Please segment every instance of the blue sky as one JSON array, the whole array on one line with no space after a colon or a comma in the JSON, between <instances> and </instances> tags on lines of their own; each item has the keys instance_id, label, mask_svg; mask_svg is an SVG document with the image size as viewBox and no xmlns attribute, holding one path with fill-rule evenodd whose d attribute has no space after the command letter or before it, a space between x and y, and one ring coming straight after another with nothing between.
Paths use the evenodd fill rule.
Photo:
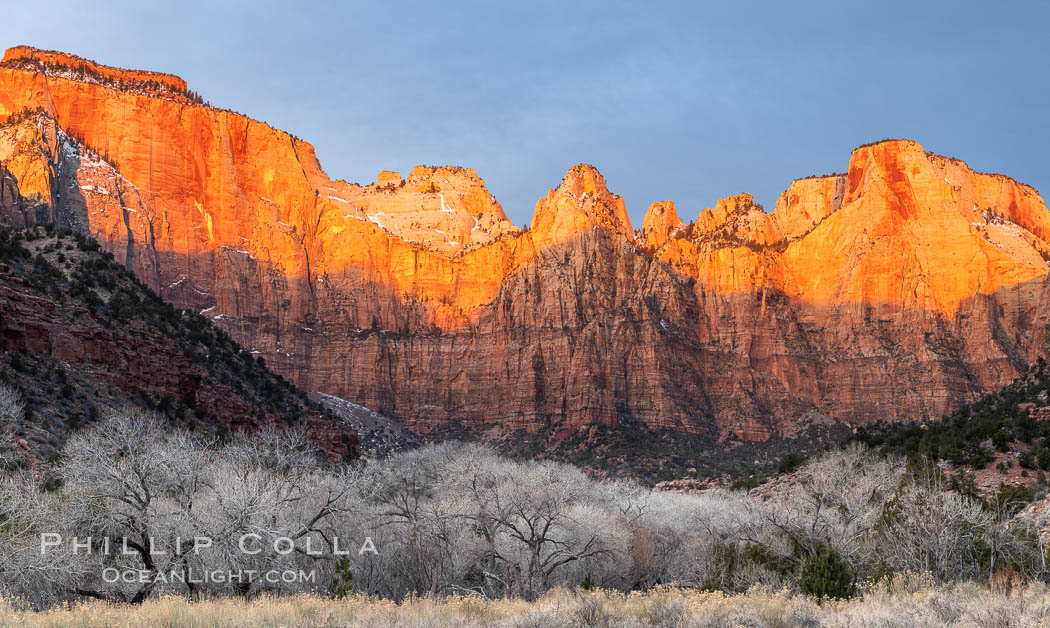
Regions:
<instances>
[{"instance_id":1,"label":"blue sky","mask_svg":"<svg viewBox=\"0 0 1050 628\"><path fill-rule=\"evenodd\" d=\"M599 167L612 191L624 195L636 228L649 202L671 198L686 221L722 196L749 191L769 209L794 177L845 170L852 147L886 137L910 137L935 152L964 159L975 169L1002 172L1041 189L1050 189L1047 156L1050 145L1047 99L1050 68L1050 10L1036 3L810 2L577 2L375 2L306 7L274 2L227 3L209 2L22 2L3 8L6 45L25 44L73 52L107 64L176 73L213 104L243 112L311 141L331 177L368 183L381 168L406 171L415 163L474 166L517 224L530 221L536 199L558 183L569 166L583 161Z\"/></svg>"}]
</instances>

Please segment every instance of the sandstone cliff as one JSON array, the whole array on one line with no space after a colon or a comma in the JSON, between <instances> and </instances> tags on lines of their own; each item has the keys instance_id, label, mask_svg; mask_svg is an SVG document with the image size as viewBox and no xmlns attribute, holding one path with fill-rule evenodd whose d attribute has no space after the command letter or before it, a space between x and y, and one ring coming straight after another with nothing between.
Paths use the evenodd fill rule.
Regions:
<instances>
[{"instance_id":1,"label":"sandstone cliff","mask_svg":"<svg viewBox=\"0 0 1050 628\"><path fill-rule=\"evenodd\" d=\"M530 230L514 228L473 169L417 167L406 177L385 171L366 187L329 180L306 142L233 112L15 63L0 67L0 158L21 192L22 220L57 222L94 235L145 282L178 305L205 313L299 384L384 412L421 431L465 430L477 438L492 438L518 432L559 440L596 424L690 433L710 442L791 435L807 425L840 422L854 424L938 415L1009 381L1048 348L1050 215L1036 191L1004 176L973 172L962 162L928 154L914 141L885 141L854 150L846 174L795 180L768 214L747 193L725 198L684 225L671 202L653 204L636 234L623 204L593 167L579 165L538 201Z\"/></svg>"}]
</instances>

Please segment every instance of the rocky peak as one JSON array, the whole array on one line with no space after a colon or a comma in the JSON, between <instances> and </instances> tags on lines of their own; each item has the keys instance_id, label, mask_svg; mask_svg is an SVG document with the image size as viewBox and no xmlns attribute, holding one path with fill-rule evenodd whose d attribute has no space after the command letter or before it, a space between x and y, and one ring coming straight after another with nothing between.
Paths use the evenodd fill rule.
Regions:
<instances>
[{"instance_id":1,"label":"rocky peak","mask_svg":"<svg viewBox=\"0 0 1050 628\"><path fill-rule=\"evenodd\" d=\"M545 246L570 239L597 226L620 234L633 241L634 235L623 198L610 192L607 187L604 179L597 169L587 164L578 164L569 169L558 188L549 190L547 196L537 202L531 229L538 244Z\"/></svg>"},{"instance_id":2,"label":"rocky peak","mask_svg":"<svg viewBox=\"0 0 1050 628\"><path fill-rule=\"evenodd\" d=\"M379 173L375 183L364 187L350 186L336 190L339 195L330 195L329 199L340 205L339 211L346 211L348 205L354 212L346 215L369 220L388 232L407 242L424 246L442 254L456 254L485 244L506 234L520 231L506 217L502 208L473 168L416 165L404 179L398 172L384 170Z\"/></svg>"},{"instance_id":3,"label":"rocky peak","mask_svg":"<svg viewBox=\"0 0 1050 628\"><path fill-rule=\"evenodd\" d=\"M751 194L747 193L743 193L719 199L713 212L714 216L721 222L726 222L730 217L734 217L745 214L754 210L763 211L763 207L755 202Z\"/></svg>"},{"instance_id":4,"label":"rocky peak","mask_svg":"<svg viewBox=\"0 0 1050 628\"><path fill-rule=\"evenodd\" d=\"M576 164L569 168L558 187L558 191L566 191L579 197L588 194L595 196L606 196L610 194L603 176L594 166L587 164Z\"/></svg>"},{"instance_id":5,"label":"rocky peak","mask_svg":"<svg viewBox=\"0 0 1050 628\"><path fill-rule=\"evenodd\" d=\"M785 253L791 261L797 293L816 303L854 302L897 304L951 316L978 294L988 294L1045 277L1050 255L1039 231L1049 224L1045 204L1033 190L1008 178L973 172L962 163L927 153L919 143L905 140L889 140L860 147L853 151L841 196L838 181L816 182L811 193L812 217L826 216L808 233L792 242ZM822 211L818 204L831 201Z\"/></svg>"},{"instance_id":6,"label":"rocky peak","mask_svg":"<svg viewBox=\"0 0 1050 628\"><path fill-rule=\"evenodd\" d=\"M452 182L459 181L484 184L474 168L449 165L439 166L417 165L412 168L407 177L407 182L436 181Z\"/></svg>"},{"instance_id":7,"label":"rocky peak","mask_svg":"<svg viewBox=\"0 0 1050 628\"><path fill-rule=\"evenodd\" d=\"M888 140L856 148L851 156L842 206L864 199L880 209L880 217L872 216L885 226L907 221L921 221L927 225L932 220L960 218L969 223L981 223L989 213L1022 227L1045 241L1050 239L1050 219L1044 201L1034 189L1003 175L974 172L962 161L926 152L920 144L909 140Z\"/></svg>"},{"instance_id":8,"label":"rocky peak","mask_svg":"<svg viewBox=\"0 0 1050 628\"><path fill-rule=\"evenodd\" d=\"M653 202L648 209L643 220L642 233L646 246L654 250L658 249L666 243L671 238L674 231L681 228L683 224L676 211L673 201Z\"/></svg>"},{"instance_id":9,"label":"rocky peak","mask_svg":"<svg viewBox=\"0 0 1050 628\"><path fill-rule=\"evenodd\" d=\"M909 190L917 183L920 185L933 182L920 180L935 177L931 163L923 147L916 142L908 140L886 140L859 147L852 152L847 173L847 188L843 203L847 204L871 192L896 198L894 208L901 217L912 217L917 209Z\"/></svg>"},{"instance_id":10,"label":"rocky peak","mask_svg":"<svg viewBox=\"0 0 1050 628\"><path fill-rule=\"evenodd\" d=\"M447 193L444 196L456 195L476 201L470 209L473 215L490 212L498 213L501 217L505 217L502 208L496 199L488 190L486 184L473 168L465 168L457 166L433 166L415 165L404 180L406 187L418 193L431 194Z\"/></svg>"},{"instance_id":11,"label":"rocky peak","mask_svg":"<svg viewBox=\"0 0 1050 628\"><path fill-rule=\"evenodd\" d=\"M846 174L833 174L832 175L816 176L794 180L787 189L777 199L774 212L774 217L779 228L785 238L791 240L806 234L829 215L841 207L845 194Z\"/></svg>"},{"instance_id":12,"label":"rocky peak","mask_svg":"<svg viewBox=\"0 0 1050 628\"><path fill-rule=\"evenodd\" d=\"M753 243L759 245L770 245L781 240L781 235L775 223L759 204L755 203L751 194L744 193L719 199L714 209L705 209L699 214L694 227L693 235L699 239L728 240L735 243Z\"/></svg>"},{"instance_id":13,"label":"rocky peak","mask_svg":"<svg viewBox=\"0 0 1050 628\"><path fill-rule=\"evenodd\" d=\"M174 75L150 71L126 69L103 65L91 60L67 53L40 49L22 45L7 49L0 63L0 67L4 67L37 71L49 76L116 87L128 91L141 91L154 95L171 97L183 101L200 101L199 97L189 91L186 81Z\"/></svg>"},{"instance_id":14,"label":"rocky peak","mask_svg":"<svg viewBox=\"0 0 1050 628\"><path fill-rule=\"evenodd\" d=\"M962 208L968 207L971 211L966 215L975 222L980 222L991 216L993 220L1004 220L1020 226L1034 234L1044 241L1050 242L1050 215L1042 198L1034 188L1002 174L984 173L971 170L964 161L928 153L929 162L939 176L950 185Z\"/></svg>"},{"instance_id":15,"label":"rocky peak","mask_svg":"<svg viewBox=\"0 0 1050 628\"><path fill-rule=\"evenodd\" d=\"M377 175L375 183L376 187L395 187L400 186L403 180L400 173L396 171L381 170Z\"/></svg>"}]
</instances>

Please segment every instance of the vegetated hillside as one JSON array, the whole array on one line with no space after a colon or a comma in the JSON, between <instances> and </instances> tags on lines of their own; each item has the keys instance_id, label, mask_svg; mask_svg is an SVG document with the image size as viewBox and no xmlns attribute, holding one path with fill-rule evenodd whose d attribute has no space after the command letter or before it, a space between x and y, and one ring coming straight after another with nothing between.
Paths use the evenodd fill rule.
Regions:
<instances>
[{"instance_id":1,"label":"vegetated hillside","mask_svg":"<svg viewBox=\"0 0 1050 628\"><path fill-rule=\"evenodd\" d=\"M1027 500L1042 499L1048 488L1047 474L1050 470L1050 366L1040 357L1034 365L1012 383L936 421L883 424L857 428L838 442L842 448L857 441L877 450L884 456L895 456L915 464L932 460L948 475L950 489L978 498L994 497L1006 488L1012 497ZM810 456L828 451L831 446L813 446L807 450L795 442L748 459L726 458L716 469L726 469L730 460L736 460L738 465L724 473L695 479L688 474L657 486L662 489L696 491L730 483L733 488L771 491L806 474Z\"/></svg>"},{"instance_id":2,"label":"vegetated hillside","mask_svg":"<svg viewBox=\"0 0 1050 628\"><path fill-rule=\"evenodd\" d=\"M955 475L954 485L965 490L986 493L995 490L1000 484L1023 485L1045 490L1047 484L1045 472L1050 471L1050 369L1045 358L1040 358L1030 369L1008 386L962 407L940 421L902 425L883 425L860 429L850 438L881 449L884 453L908 456L923 455L932 458Z\"/></svg>"},{"instance_id":3,"label":"vegetated hillside","mask_svg":"<svg viewBox=\"0 0 1050 628\"><path fill-rule=\"evenodd\" d=\"M291 384L268 370L262 359L252 355L200 314L174 308L113 260L96 241L67 230L35 227L26 229L0 229L0 380L6 393L16 398L0 421L0 448L5 466L35 465L58 450L72 430L92 423L108 409L140 408L155 411L179 426L220 436L232 431L263 427L305 425L328 454L353 457L357 452L358 435Z\"/></svg>"},{"instance_id":4,"label":"vegetated hillside","mask_svg":"<svg viewBox=\"0 0 1050 628\"><path fill-rule=\"evenodd\" d=\"M932 461L947 474L949 488L976 498L994 497L1006 488L1012 497L1022 497L1027 501L1043 497L1050 486L1046 477L1050 469L1050 367L1045 358L1038 358L1035 364L1012 383L936 421L914 421L903 424L882 423L858 428L844 436L842 426L822 433L811 433L808 438L779 441L763 447L745 446L732 449L719 457L694 453L699 469L682 472L681 465L686 449L680 442L669 449L653 479L664 480L656 485L659 490L701 492L719 486L769 493L806 475L812 459L833 449L836 441L841 449L857 441L878 451L885 457L893 456L917 466ZM583 464L595 455L591 454L580 459ZM1017 488L1032 489L1017 493Z\"/></svg>"}]
</instances>

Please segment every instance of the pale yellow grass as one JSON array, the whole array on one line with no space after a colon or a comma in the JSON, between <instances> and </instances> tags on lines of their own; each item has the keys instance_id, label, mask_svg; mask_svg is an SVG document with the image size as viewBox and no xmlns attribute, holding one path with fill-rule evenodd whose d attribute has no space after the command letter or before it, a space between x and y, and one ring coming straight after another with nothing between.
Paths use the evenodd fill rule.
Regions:
<instances>
[{"instance_id":1,"label":"pale yellow grass","mask_svg":"<svg viewBox=\"0 0 1050 628\"><path fill-rule=\"evenodd\" d=\"M178 627L248 626L279 627L303 626L418 627L475 626L565 627L586 626L749 626L759 627L820 626L1050 626L1050 591L1039 583L1010 594L996 594L971 583L949 587L932 587L915 579L900 578L873 589L853 601L819 604L803 596L757 589L738 596L666 589L648 593L624 595L609 592L579 593L558 589L531 603L520 600L485 601L475 597L418 598L399 603L358 596L335 602L308 595L250 600L217 599L194 603L178 597L161 597L133 607L93 602L39 613L19 611L0 603L0 626L81 627L165 626Z\"/></svg>"}]
</instances>

